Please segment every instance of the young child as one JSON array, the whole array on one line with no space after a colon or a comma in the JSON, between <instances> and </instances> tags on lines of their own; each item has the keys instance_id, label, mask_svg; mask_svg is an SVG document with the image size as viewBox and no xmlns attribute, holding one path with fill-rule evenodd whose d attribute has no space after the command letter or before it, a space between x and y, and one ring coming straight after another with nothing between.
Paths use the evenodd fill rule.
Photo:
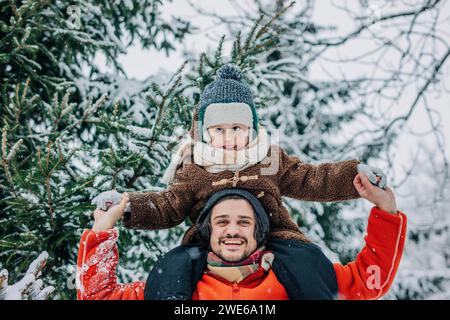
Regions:
<instances>
[{"instance_id":1,"label":"young child","mask_svg":"<svg viewBox=\"0 0 450 320\"><path fill-rule=\"evenodd\" d=\"M192 249L192 244L201 240L195 226L197 218L209 197L220 190L237 187L248 190L259 199L269 216L271 231L269 238L309 242L282 204L282 196L307 201L341 201L359 198L358 193L352 184L356 173L363 171L375 185L384 188L387 178L377 169L360 164L358 160L353 160L315 165L305 163L296 157L290 156L277 145L271 143L266 129L260 125L249 86L243 81L241 72L236 65L226 64L218 70L216 79L205 88L200 100L199 107L194 113L190 134L180 145L162 179L168 186L167 190L159 192L129 192L122 195L130 199L124 218L124 225L129 228L140 229L160 229L169 228L181 224L188 216L193 224L184 235L182 243ZM121 199L115 191L100 194L94 201L103 209ZM185 266L180 265L180 256L171 258L169 253L164 259L165 266L158 264L159 269L174 267L169 261L177 261L177 267L181 270L189 270L189 255L185 255ZM161 284L176 286L174 279L164 279L163 271L156 277L148 277L154 288ZM189 290L194 288L187 285L184 294L176 294L170 296L189 298ZM155 300L169 297L155 296ZM174 288L173 293L181 290Z\"/></svg>"}]
</instances>

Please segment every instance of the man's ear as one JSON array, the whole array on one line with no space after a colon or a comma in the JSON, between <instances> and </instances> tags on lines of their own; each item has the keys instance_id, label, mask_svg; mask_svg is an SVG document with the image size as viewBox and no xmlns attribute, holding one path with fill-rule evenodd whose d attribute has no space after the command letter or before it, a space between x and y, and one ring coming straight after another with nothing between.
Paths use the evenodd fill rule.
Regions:
<instances>
[{"instance_id":1,"label":"man's ear","mask_svg":"<svg viewBox=\"0 0 450 320\"><path fill-rule=\"evenodd\" d=\"M211 228L212 230L210 219L211 219L211 215L209 213L208 215L204 221L200 224L198 224L196 225L198 234L199 234L201 238L209 243L210 242L211 232Z\"/></svg>"}]
</instances>

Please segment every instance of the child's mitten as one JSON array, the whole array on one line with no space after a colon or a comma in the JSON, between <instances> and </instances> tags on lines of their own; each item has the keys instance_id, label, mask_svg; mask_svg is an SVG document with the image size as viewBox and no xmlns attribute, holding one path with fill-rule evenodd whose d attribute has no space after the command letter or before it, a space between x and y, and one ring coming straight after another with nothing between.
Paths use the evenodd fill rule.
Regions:
<instances>
[{"instance_id":1,"label":"child's mitten","mask_svg":"<svg viewBox=\"0 0 450 320\"><path fill-rule=\"evenodd\" d=\"M357 167L358 172L363 173L367 176L370 182L374 185L379 187L383 189L386 187L387 183L387 178L385 174L379 169L368 165L362 164L358 164ZM380 177L380 181L377 182L377 176Z\"/></svg>"},{"instance_id":2,"label":"child's mitten","mask_svg":"<svg viewBox=\"0 0 450 320\"><path fill-rule=\"evenodd\" d=\"M94 198L91 203L96 205L98 210L99 209L105 211L110 208L110 207L119 203L120 203L122 194L118 193L114 188L114 190L106 191L101 193Z\"/></svg>"}]
</instances>

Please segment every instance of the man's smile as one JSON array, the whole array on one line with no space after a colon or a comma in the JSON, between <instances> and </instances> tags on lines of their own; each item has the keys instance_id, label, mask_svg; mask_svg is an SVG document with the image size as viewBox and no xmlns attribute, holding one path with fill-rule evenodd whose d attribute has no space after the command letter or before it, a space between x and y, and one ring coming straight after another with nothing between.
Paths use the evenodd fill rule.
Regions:
<instances>
[{"instance_id":1,"label":"man's smile","mask_svg":"<svg viewBox=\"0 0 450 320\"><path fill-rule=\"evenodd\" d=\"M233 240L234 241L224 241L222 242L226 245L241 245L245 242L241 241L237 241Z\"/></svg>"},{"instance_id":2,"label":"man's smile","mask_svg":"<svg viewBox=\"0 0 450 320\"><path fill-rule=\"evenodd\" d=\"M246 243L246 241L242 239L225 239L220 242L220 243L226 247L227 249L231 249L231 250L240 248L242 246Z\"/></svg>"}]
</instances>

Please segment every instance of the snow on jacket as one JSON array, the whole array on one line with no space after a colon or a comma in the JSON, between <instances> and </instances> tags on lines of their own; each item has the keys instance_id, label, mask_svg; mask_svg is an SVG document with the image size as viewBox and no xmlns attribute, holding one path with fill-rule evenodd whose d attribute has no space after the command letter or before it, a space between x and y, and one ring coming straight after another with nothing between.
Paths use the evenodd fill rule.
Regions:
<instances>
[{"instance_id":1,"label":"snow on jacket","mask_svg":"<svg viewBox=\"0 0 450 320\"><path fill-rule=\"evenodd\" d=\"M333 264L338 286L338 298L343 299L377 299L386 294L393 282L402 256L406 235L406 228L407 218L403 213L391 214L374 207L370 212L365 240L365 245L357 256L355 260L345 265L338 263ZM118 262L118 250L117 246L118 234L117 229L110 229L105 231L97 233L90 230L85 230L81 237L78 255L77 268L77 297L82 300L111 299L134 299L143 300L144 294L145 282L136 282L129 284L119 284L116 275L116 269ZM238 283L231 283L225 280L207 273L203 274L192 297L194 300L201 299L240 299L245 300L272 299L281 300L288 299L287 293L275 276L273 270L266 273L260 270L251 277Z\"/></svg>"}]
</instances>

